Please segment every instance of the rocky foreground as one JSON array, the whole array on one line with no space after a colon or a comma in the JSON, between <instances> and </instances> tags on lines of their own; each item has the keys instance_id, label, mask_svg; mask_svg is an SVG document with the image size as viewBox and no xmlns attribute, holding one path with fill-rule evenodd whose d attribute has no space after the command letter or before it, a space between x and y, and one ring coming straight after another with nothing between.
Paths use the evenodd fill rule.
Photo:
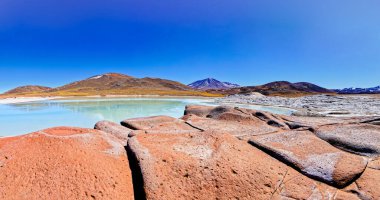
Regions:
<instances>
[{"instance_id":1,"label":"rocky foreground","mask_svg":"<svg viewBox=\"0 0 380 200\"><path fill-rule=\"evenodd\" d=\"M132 119L124 120L121 125L105 121L97 123L93 129L57 127L21 136L0 139L0 199L187 199L338 199L342 200L359 199L380 199L380 118L328 118L284 116L247 109L224 107L188 106L183 117L179 119L163 116Z\"/></svg>"}]
</instances>

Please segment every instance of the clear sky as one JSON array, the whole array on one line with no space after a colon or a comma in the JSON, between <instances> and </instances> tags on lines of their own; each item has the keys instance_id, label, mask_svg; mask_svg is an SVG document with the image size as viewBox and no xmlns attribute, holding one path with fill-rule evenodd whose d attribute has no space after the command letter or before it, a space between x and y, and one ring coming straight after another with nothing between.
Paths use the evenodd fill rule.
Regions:
<instances>
[{"instance_id":1,"label":"clear sky","mask_svg":"<svg viewBox=\"0 0 380 200\"><path fill-rule=\"evenodd\" d=\"M313 1L295 0L112 0L0 0L0 92L19 85L34 84L50 86L59 86L72 81L107 72L119 72L138 77L160 77L179 81L187 84L196 80L211 77L244 85L257 85L276 80L301 81L312 82L329 88L380 86L380 0L317 0Z\"/></svg>"}]
</instances>

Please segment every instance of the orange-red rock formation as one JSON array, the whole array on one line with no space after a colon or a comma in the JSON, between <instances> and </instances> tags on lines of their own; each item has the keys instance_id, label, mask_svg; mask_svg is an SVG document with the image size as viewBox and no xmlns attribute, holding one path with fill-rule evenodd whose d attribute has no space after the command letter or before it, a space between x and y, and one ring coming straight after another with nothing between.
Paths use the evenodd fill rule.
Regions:
<instances>
[{"instance_id":1,"label":"orange-red rock formation","mask_svg":"<svg viewBox=\"0 0 380 200\"><path fill-rule=\"evenodd\" d=\"M334 118L321 118L289 117L246 109L226 107L188 106L182 119L163 116L123 120L122 126L111 122L103 121L96 124L96 130L78 128L60 127L48 129L26 135L0 139L0 199L174 199L297 199L336 200L379 199L380 163L377 150L377 139L380 134L380 127L372 122L370 126L361 118L340 119Z\"/></svg>"}]
</instances>

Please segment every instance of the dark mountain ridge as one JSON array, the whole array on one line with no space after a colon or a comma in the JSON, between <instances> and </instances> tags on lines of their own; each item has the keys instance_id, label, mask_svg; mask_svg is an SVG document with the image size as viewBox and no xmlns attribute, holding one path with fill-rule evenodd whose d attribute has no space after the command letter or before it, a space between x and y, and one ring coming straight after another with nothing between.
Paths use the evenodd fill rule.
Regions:
<instances>
[{"instance_id":1,"label":"dark mountain ridge","mask_svg":"<svg viewBox=\"0 0 380 200\"><path fill-rule=\"evenodd\" d=\"M188 85L190 87L194 89L202 90L217 89L215 90L224 89L228 89L233 88L240 87L240 85L231 83L229 82L222 82L217 80L213 78L209 78L197 81L196 81Z\"/></svg>"},{"instance_id":2,"label":"dark mountain ridge","mask_svg":"<svg viewBox=\"0 0 380 200\"><path fill-rule=\"evenodd\" d=\"M246 94L256 92L266 95L271 96L287 96L291 97L308 95L325 93L328 94L333 94L334 91L327 89L311 83L305 82L301 82L293 83L286 81L277 81L271 82L263 85L255 86L250 86L228 89L220 91L212 90L206 90L209 92L220 92L226 95L239 94Z\"/></svg>"},{"instance_id":3,"label":"dark mountain ridge","mask_svg":"<svg viewBox=\"0 0 380 200\"><path fill-rule=\"evenodd\" d=\"M340 89L336 89L335 91L339 94L380 94L380 86L375 86L377 87L363 88L353 88L355 87Z\"/></svg>"}]
</instances>

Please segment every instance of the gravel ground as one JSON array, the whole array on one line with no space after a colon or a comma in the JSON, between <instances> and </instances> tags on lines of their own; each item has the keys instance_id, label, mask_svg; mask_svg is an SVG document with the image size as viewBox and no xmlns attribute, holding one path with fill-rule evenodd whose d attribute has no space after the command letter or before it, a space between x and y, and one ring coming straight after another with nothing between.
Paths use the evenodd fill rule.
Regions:
<instances>
[{"instance_id":1,"label":"gravel ground","mask_svg":"<svg viewBox=\"0 0 380 200\"><path fill-rule=\"evenodd\" d=\"M253 93L249 95L233 95L216 100L219 103L234 103L249 104L273 106L285 107L297 110L293 115L304 116L345 116L343 117L352 116L380 116L380 100L379 96L373 95L353 95L349 96L339 95L315 95L296 98L274 97L265 96L258 93Z\"/></svg>"}]
</instances>

